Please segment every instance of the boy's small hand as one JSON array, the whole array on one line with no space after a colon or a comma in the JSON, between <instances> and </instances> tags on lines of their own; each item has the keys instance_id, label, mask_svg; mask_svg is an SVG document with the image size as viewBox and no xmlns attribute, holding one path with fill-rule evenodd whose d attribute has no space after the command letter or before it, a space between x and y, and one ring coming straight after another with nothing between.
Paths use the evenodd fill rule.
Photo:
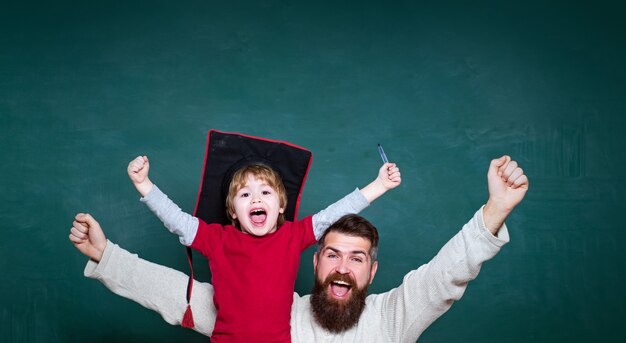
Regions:
<instances>
[{"instance_id":1,"label":"boy's small hand","mask_svg":"<svg viewBox=\"0 0 626 343\"><path fill-rule=\"evenodd\" d=\"M150 166L147 156L139 156L132 160L129 164L127 170L129 177L135 186L138 191L142 196L146 196L152 188L152 183L148 177L149 170Z\"/></svg>"},{"instance_id":2,"label":"boy's small hand","mask_svg":"<svg viewBox=\"0 0 626 343\"><path fill-rule=\"evenodd\" d=\"M399 168L397 167L395 163L384 163L379 170L377 177L369 184L360 190L362 194L367 200L369 204L389 190L398 186L401 182L401 176Z\"/></svg>"},{"instance_id":3,"label":"boy's small hand","mask_svg":"<svg viewBox=\"0 0 626 343\"><path fill-rule=\"evenodd\" d=\"M107 243L106 238L99 224L91 215L80 213L75 216L72 228L70 230L69 239L79 251L93 260L99 262Z\"/></svg>"},{"instance_id":4,"label":"boy's small hand","mask_svg":"<svg viewBox=\"0 0 626 343\"><path fill-rule=\"evenodd\" d=\"M392 189L400 185L401 181L401 174L399 169L395 163L384 163L379 170L378 179L387 190Z\"/></svg>"},{"instance_id":5,"label":"boy's small hand","mask_svg":"<svg viewBox=\"0 0 626 343\"><path fill-rule=\"evenodd\" d=\"M132 160L129 164L127 170L130 178L132 182L136 184L144 182L148 174L149 170L149 161L147 156L139 156Z\"/></svg>"}]
</instances>

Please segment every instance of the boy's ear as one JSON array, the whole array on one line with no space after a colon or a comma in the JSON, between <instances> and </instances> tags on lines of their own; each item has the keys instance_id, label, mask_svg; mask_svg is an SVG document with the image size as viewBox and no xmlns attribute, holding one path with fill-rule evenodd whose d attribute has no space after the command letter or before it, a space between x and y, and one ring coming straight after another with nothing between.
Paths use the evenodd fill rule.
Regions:
<instances>
[{"instance_id":1,"label":"boy's ear","mask_svg":"<svg viewBox=\"0 0 626 343\"><path fill-rule=\"evenodd\" d=\"M230 213L231 218L233 219L237 219L237 217L236 213Z\"/></svg>"},{"instance_id":2,"label":"boy's ear","mask_svg":"<svg viewBox=\"0 0 626 343\"><path fill-rule=\"evenodd\" d=\"M284 213L284 209L282 206L279 210L279 213L282 214Z\"/></svg>"}]
</instances>

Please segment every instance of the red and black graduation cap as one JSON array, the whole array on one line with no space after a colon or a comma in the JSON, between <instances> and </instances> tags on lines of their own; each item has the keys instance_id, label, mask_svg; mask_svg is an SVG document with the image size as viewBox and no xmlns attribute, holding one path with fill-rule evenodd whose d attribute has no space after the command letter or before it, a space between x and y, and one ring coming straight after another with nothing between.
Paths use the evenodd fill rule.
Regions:
<instances>
[{"instance_id":1,"label":"red and black graduation cap","mask_svg":"<svg viewBox=\"0 0 626 343\"><path fill-rule=\"evenodd\" d=\"M290 221L296 220L301 195L312 159L311 151L287 142L240 134L209 130L206 151L201 183L194 215L208 223L230 224L225 202L231 180L235 172L243 167L254 164L262 164L270 167L279 174L283 182L287 195L287 205L284 212L285 220ZM187 291L187 297L188 307L182 322L183 327L194 328L193 320L189 303L193 284L193 273L191 249L187 248L187 252L191 270Z\"/></svg>"},{"instance_id":2,"label":"red and black graduation cap","mask_svg":"<svg viewBox=\"0 0 626 343\"><path fill-rule=\"evenodd\" d=\"M194 215L208 223L231 224L226 212L225 200L232 177L237 170L248 165L255 164L262 164L270 167L280 175L287 193L287 206L284 213L286 221L292 221L296 219L300 197L310 165L312 156L311 151L287 142L273 140L236 133L231 133L209 130L202 180Z\"/></svg>"}]
</instances>

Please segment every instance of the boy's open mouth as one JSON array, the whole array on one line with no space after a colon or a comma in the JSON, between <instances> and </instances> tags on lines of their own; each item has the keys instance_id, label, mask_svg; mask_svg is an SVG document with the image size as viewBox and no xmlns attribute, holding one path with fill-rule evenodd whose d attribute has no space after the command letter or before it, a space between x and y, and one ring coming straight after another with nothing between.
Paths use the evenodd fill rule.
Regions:
<instances>
[{"instance_id":1,"label":"boy's open mouth","mask_svg":"<svg viewBox=\"0 0 626 343\"><path fill-rule=\"evenodd\" d=\"M265 222L267 215L266 211L263 209L253 209L250 213L250 217L251 221L255 224L262 224Z\"/></svg>"}]
</instances>

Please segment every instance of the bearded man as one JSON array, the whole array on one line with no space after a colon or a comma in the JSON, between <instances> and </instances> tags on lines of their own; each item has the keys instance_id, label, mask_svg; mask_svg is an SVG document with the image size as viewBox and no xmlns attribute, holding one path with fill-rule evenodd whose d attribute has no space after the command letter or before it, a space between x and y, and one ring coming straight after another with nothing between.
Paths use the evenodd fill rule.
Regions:
<instances>
[{"instance_id":1,"label":"bearded man","mask_svg":"<svg viewBox=\"0 0 626 343\"><path fill-rule=\"evenodd\" d=\"M302 296L294 293L291 315L291 337L293 342L415 342L425 329L451 307L453 302L461 298L469 282L477 276L483 263L497 254L502 246L509 241L508 230L504 221L525 195L528 188L528 180L519 166L507 156L491 161L488 172L489 197L487 203L477 211L473 218L446 244L430 262L408 273L400 286L382 294L367 295L367 287L372 283L378 267L376 256L378 245L378 232L368 221L357 215L344 216L327 230L318 242L318 250L313 257L315 278L313 294ZM185 274L141 259L107 240L97 222L89 214L78 214L71 230L70 239L80 251L91 258L85 269L85 275L99 280L115 293L132 300L160 313L167 322L179 326L187 305L183 295L189 278ZM212 304L213 289L211 284L196 282L194 286L194 296L191 300L196 323L195 330L210 337L215 321L215 309L207 304Z\"/></svg>"}]
</instances>

